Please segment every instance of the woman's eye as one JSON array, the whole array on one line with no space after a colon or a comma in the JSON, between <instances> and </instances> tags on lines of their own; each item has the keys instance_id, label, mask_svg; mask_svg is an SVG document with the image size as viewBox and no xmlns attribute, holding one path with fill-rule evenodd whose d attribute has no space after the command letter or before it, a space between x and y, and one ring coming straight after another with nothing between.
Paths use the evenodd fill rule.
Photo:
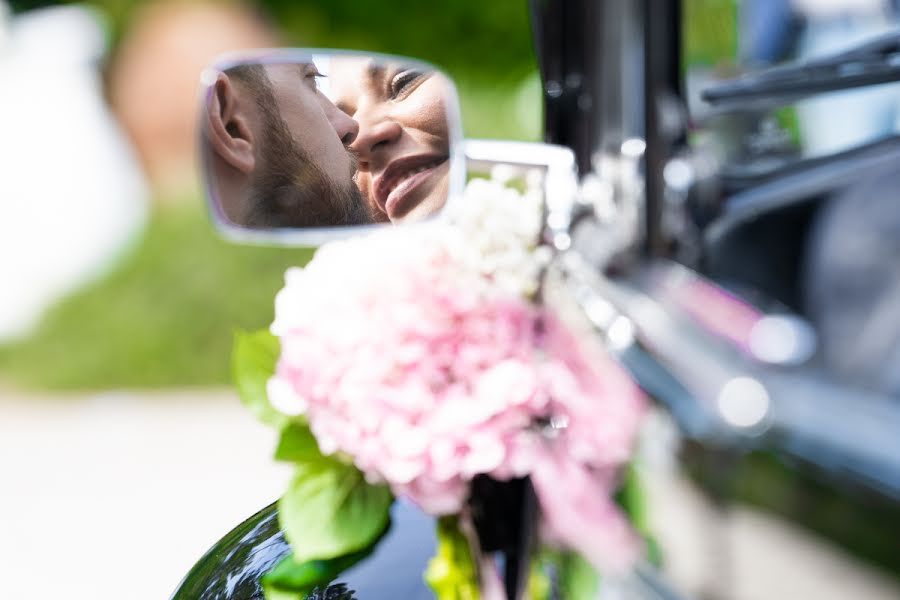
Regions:
<instances>
[{"instance_id":1,"label":"woman's eye","mask_svg":"<svg viewBox=\"0 0 900 600\"><path fill-rule=\"evenodd\" d=\"M415 70L407 69L399 72L391 78L389 86L389 92L391 99L401 99L410 93L423 81L431 74Z\"/></svg>"}]
</instances>

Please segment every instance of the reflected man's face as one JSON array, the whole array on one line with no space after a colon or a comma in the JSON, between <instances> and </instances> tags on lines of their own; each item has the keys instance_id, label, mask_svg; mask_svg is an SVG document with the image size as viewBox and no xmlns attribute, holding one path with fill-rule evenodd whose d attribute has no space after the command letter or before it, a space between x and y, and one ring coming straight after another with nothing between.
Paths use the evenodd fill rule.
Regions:
<instances>
[{"instance_id":1,"label":"reflected man's face","mask_svg":"<svg viewBox=\"0 0 900 600\"><path fill-rule=\"evenodd\" d=\"M319 74L313 63L293 65L270 65L265 68L281 117L292 137L304 152L335 185L344 186L355 171L352 158L346 148L357 138L358 124L345 113L337 109L331 101L318 90L316 78Z\"/></svg>"},{"instance_id":2,"label":"reflected man's face","mask_svg":"<svg viewBox=\"0 0 900 600\"><path fill-rule=\"evenodd\" d=\"M338 109L318 90L316 79L318 72L312 63L301 64L243 65L230 69L217 80L214 97L210 105L210 141L222 204L227 217L238 225L256 228L335 226L372 222L371 215L352 179L355 169L355 161L346 146L354 141L358 131L357 122Z\"/></svg>"}]
</instances>

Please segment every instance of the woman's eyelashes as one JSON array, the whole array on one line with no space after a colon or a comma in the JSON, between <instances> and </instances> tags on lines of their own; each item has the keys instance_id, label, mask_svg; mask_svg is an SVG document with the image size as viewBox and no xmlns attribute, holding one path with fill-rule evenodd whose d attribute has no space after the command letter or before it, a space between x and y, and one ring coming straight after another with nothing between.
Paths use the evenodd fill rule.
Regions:
<instances>
[{"instance_id":1,"label":"woman's eyelashes","mask_svg":"<svg viewBox=\"0 0 900 600\"><path fill-rule=\"evenodd\" d=\"M390 78L388 88L388 95L393 100L400 100L407 96L421 83L431 75L427 73L411 69L406 69L398 72Z\"/></svg>"}]
</instances>

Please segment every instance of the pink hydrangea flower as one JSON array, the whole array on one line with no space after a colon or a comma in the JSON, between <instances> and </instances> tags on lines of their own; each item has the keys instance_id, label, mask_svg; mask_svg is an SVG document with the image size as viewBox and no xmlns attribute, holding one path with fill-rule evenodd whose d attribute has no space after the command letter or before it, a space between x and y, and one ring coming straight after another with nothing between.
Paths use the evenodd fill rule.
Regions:
<instances>
[{"instance_id":1,"label":"pink hydrangea flower","mask_svg":"<svg viewBox=\"0 0 900 600\"><path fill-rule=\"evenodd\" d=\"M346 452L371 482L387 482L397 495L407 496L428 513L439 515L460 512L467 497L470 479L481 473L502 480L531 474L551 537L586 554L597 566L624 565L637 546L611 500L617 469L629 459L643 407L642 396L617 366L603 354L589 354L568 329L544 308L533 305L518 289L528 288L507 276L503 285L468 259L465 235L450 227L434 225L400 229L324 246L306 268L288 271L285 288L278 294L272 331L281 338L282 353L269 388L273 405L290 414L304 414L323 453Z\"/></svg>"}]
</instances>

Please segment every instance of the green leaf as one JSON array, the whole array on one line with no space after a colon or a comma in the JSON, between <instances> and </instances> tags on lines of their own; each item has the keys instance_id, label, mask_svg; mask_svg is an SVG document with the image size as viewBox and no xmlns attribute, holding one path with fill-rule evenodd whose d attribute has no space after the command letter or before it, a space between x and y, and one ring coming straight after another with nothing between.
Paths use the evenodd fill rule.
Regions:
<instances>
[{"instance_id":1,"label":"green leaf","mask_svg":"<svg viewBox=\"0 0 900 600\"><path fill-rule=\"evenodd\" d=\"M299 465L286 493L279 501L279 520L286 537L291 544L296 562L331 559L363 549L373 543L385 530L389 522L389 511L393 498L387 486L368 484L355 466L345 464L328 456L321 459L304 462Z\"/></svg>"},{"instance_id":2,"label":"green leaf","mask_svg":"<svg viewBox=\"0 0 900 600\"><path fill-rule=\"evenodd\" d=\"M563 552L560 558L559 576L562 593L562 597L575 599L586 598L596 598L599 587L600 579L596 571L580 554L573 552Z\"/></svg>"},{"instance_id":3,"label":"green leaf","mask_svg":"<svg viewBox=\"0 0 900 600\"><path fill-rule=\"evenodd\" d=\"M283 590L271 585L267 585L263 580L263 588L265 600L305 600L309 594L309 591L289 591Z\"/></svg>"},{"instance_id":4,"label":"green leaf","mask_svg":"<svg viewBox=\"0 0 900 600\"><path fill-rule=\"evenodd\" d=\"M532 560L526 587L526 597L532 600L548 600L554 597L553 592L553 583L547 571L547 563L543 558L539 552Z\"/></svg>"},{"instance_id":5,"label":"green leaf","mask_svg":"<svg viewBox=\"0 0 900 600\"><path fill-rule=\"evenodd\" d=\"M320 460L324 458L319 449L315 438L306 424L290 422L281 430L277 448L275 452L275 459L290 462L304 462Z\"/></svg>"},{"instance_id":6,"label":"green leaf","mask_svg":"<svg viewBox=\"0 0 900 600\"><path fill-rule=\"evenodd\" d=\"M274 373L280 350L279 340L267 330L260 330L255 332L236 331L232 357L232 373L241 401L264 423L280 429L288 423L288 418L273 408L268 400L266 386L268 380Z\"/></svg>"},{"instance_id":7,"label":"green leaf","mask_svg":"<svg viewBox=\"0 0 900 600\"><path fill-rule=\"evenodd\" d=\"M647 519L646 510L646 505L638 470L635 464L629 463L624 470L623 479L616 497L617 502L623 509L632 524L636 529L641 530L646 528Z\"/></svg>"},{"instance_id":8,"label":"green leaf","mask_svg":"<svg viewBox=\"0 0 900 600\"><path fill-rule=\"evenodd\" d=\"M437 600L479 600L479 593L476 569L468 541L460 530L457 517L445 517L438 520L437 533L438 547L436 556L431 559L425 573L425 580L434 592Z\"/></svg>"},{"instance_id":9,"label":"green leaf","mask_svg":"<svg viewBox=\"0 0 900 600\"><path fill-rule=\"evenodd\" d=\"M540 548L532 562L528 591L530 598L539 599L554 597L569 599L596 598L600 583L599 573L579 554L572 551L556 549L544 546Z\"/></svg>"},{"instance_id":10,"label":"green leaf","mask_svg":"<svg viewBox=\"0 0 900 600\"><path fill-rule=\"evenodd\" d=\"M266 585L285 591L301 591L307 593L317 586L325 586L342 572L363 558L368 554L368 550L328 560L316 560L298 564L291 555L282 560L274 569L265 575L263 579Z\"/></svg>"},{"instance_id":11,"label":"green leaf","mask_svg":"<svg viewBox=\"0 0 900 600\"><path fill-rule=\"evenodd\" d=\"M616 496L616 500L628 517L633 528L643 538L645 545L645 556L651 564L658 567L662 565L662 554L661 549L650 529L646 498L640 475L640 471L637 464L631 463L626 466L621 486Z\"/></svg>"},{"instance_id":12,"label":"green leaf","mask_svg":"<svg viewBox=\"0 0 900 600\"><path fill-rule=\"evenodd\" d=\"M262 581L264 587L272 593L290 594L289 598L303 598L307 595L316 587L325 587L342 573L371 554L374 548L383 536L384 531L380 537L363 550L328 560L317 560L300 563L296 562L292 554L281 560L270 572L263 576Z\"/></svg>"}]
</instances>

